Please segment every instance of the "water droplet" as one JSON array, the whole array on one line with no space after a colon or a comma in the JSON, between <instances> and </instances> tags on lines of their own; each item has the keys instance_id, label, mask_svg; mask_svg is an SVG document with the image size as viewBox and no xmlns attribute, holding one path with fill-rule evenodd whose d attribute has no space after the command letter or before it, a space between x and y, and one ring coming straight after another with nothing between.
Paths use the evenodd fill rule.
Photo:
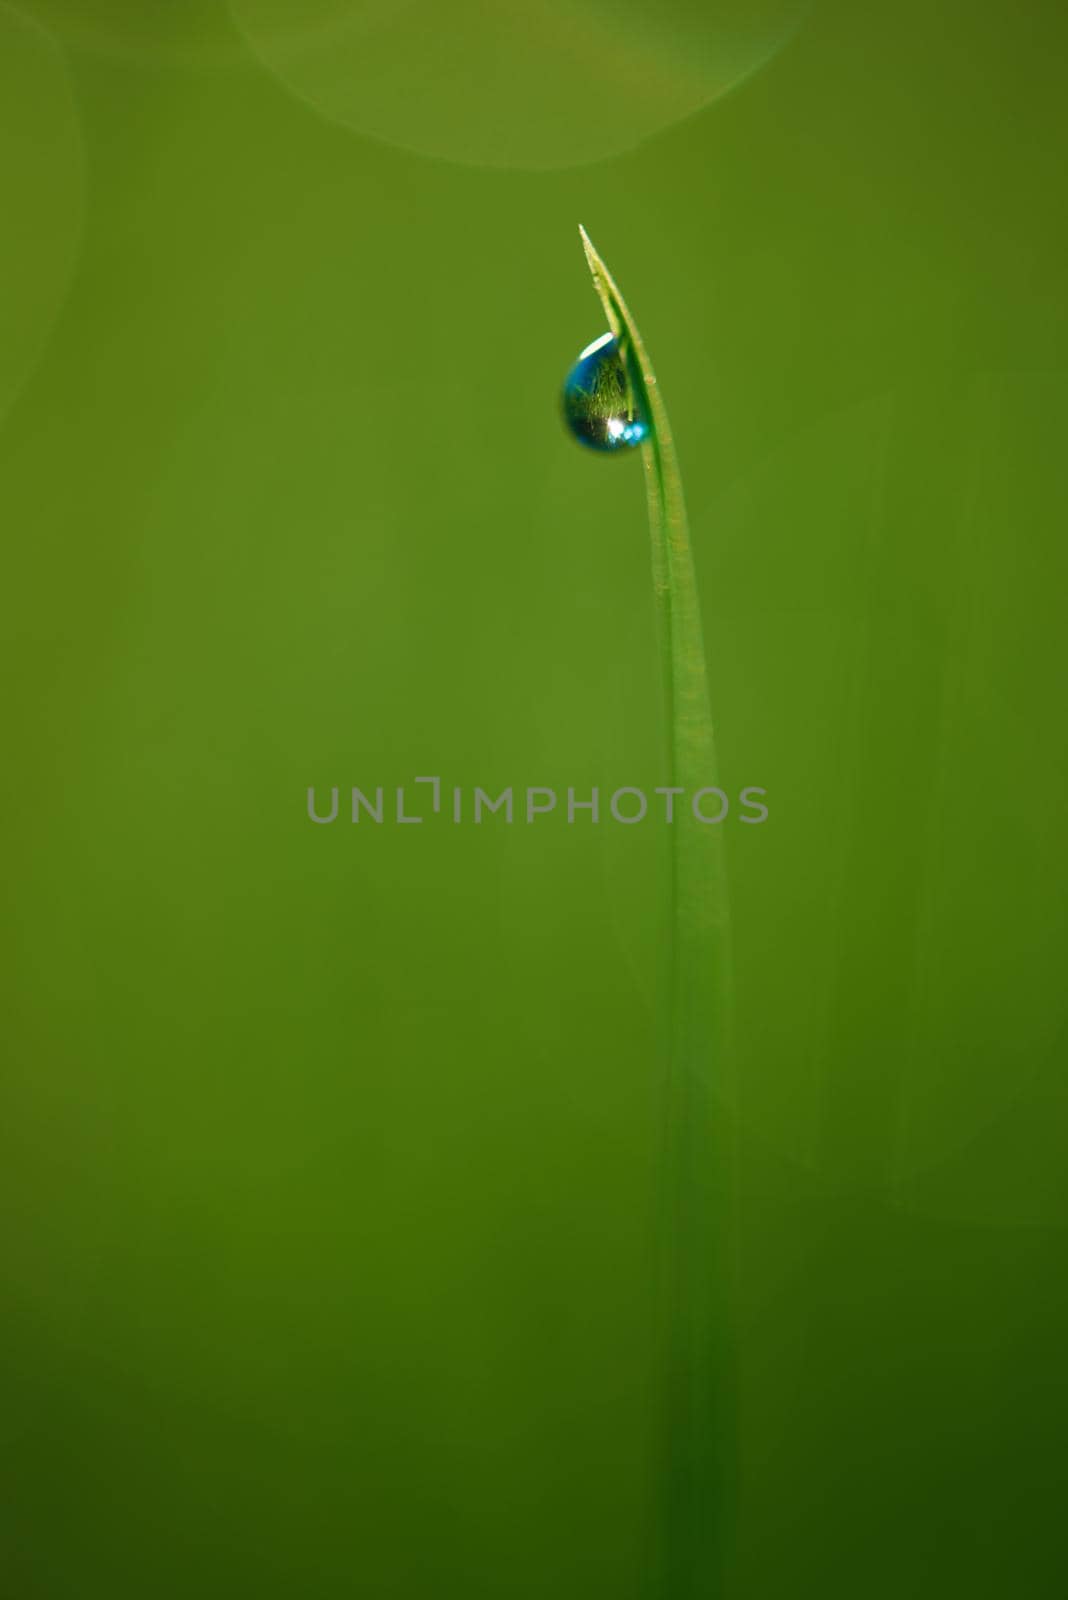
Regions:
<instances>
[{"instance_id":1,"label":"water droplet","mask_svg":"<svg viewBox=\"0 0 1068 1600\"><path fill-rule=\"evenodd\" d=\"M589 345L581 354L566 378L563 391L563 409L568 426L579 441L590 448L611 452L637 447L649 434L649 424L633 393L617 339L609 331Z\"/></svg>"}]
</instances>

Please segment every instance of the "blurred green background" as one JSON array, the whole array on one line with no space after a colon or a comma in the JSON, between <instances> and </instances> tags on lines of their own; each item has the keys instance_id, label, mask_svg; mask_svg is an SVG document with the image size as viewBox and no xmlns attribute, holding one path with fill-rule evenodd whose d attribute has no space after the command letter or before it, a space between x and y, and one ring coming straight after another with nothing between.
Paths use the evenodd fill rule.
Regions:
<instances>
[{"instance_id":1,"label":"blurred green background","mask_svg":"<svg viewBox=\"0 0 1068 1600\"><path fill-rule=\"evenodd\" d=\"M1063 1507L1066 1273L1064 546L1068 507L1064 15L1049 0L734 7L541 2L526 8L356 5L283 0L25 0L0 7L0 505L5 666L2 1541L3 1600L348 1594L630 1600L639 1593L651 1490L651 1267L661 1041L662 829L584 826L311 826L307 785L601 785L661 782L656 649L639 463L582 453L561 430L557 387L576 352L602 330L575 229L586 224L641 322L675 425L693 521L725 788L767 787L768 824L727 827L736 918L739 1052L738 1381L741 1475L730 1600L1061 1597L1068 1589Z\"/></svg>"}]
</instances>

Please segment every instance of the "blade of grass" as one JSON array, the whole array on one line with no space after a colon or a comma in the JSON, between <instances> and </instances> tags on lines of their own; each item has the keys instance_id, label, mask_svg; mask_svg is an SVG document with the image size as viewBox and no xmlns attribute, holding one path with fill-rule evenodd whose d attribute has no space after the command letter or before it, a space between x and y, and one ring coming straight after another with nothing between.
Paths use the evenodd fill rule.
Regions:
<instances>
[{"instance_id":1,"label":"blade of grass","mask_svg":"<svg viewBox=\"0 0 1068 1600\"><path fill-rule=\"evenodd\" d=\"M723 1097L729 1088L731 1050L730 926L722 827L696 820L692 796L717 784L715 744L699 603L681 475L669 419L643 340L617 285L584 230L580 228L585 254L611 330L619 342L633 394L651 426L642 446L665 709L668 785L681 789L670 834L670 927L667 1074L659 1233L658 1329L660 1474L652 1592L666 1600L694 1600L722 1593L733 1514L735 1470L734 1385L730 1328L732 1127ZM709 798L706 814L715 815L721 803Z\"/></svg>"}]
</instances>

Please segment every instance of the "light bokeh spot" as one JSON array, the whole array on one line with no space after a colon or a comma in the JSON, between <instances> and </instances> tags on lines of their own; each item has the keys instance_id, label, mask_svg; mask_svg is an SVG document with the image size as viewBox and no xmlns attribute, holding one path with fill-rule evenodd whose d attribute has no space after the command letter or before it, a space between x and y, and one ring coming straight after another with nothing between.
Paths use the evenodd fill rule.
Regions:
<instances>
[{"instance_id":1,"label":"light bokeh spot","mask_svg":"<svg viewBox=\"0 0 1068 1600\"><path fill-rule=\"evenodd\" d=\"M231 0L233 14L255 52L289 89L326 116L356 130L419 153L468 164L501 168L552 169L584 164L617 154L710 104L763 64L795 29L801 10L800 0L718 0L701 6L687 0L495 0L370 0Z\"/></svg>"}]
</instances>

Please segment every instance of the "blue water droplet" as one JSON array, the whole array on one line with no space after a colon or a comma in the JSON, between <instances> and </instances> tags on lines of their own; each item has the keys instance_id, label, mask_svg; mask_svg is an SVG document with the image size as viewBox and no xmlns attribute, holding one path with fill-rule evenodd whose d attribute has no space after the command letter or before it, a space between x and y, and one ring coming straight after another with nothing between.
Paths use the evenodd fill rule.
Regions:
<instances>
[{"instance_id":1,"label":"blue water droplet","mask_svg":"<svg viewBox=\"0 0 1068 1600\"><path fill-rule=\"evenodd\" d=\"M633 391L617 339L609 331L588 346L581 354L566 378L563 391L563 409L566 422L577 439L589 448L611 452L637 447L649 434L649 424Z\"/></svg>"}]
</instances>

